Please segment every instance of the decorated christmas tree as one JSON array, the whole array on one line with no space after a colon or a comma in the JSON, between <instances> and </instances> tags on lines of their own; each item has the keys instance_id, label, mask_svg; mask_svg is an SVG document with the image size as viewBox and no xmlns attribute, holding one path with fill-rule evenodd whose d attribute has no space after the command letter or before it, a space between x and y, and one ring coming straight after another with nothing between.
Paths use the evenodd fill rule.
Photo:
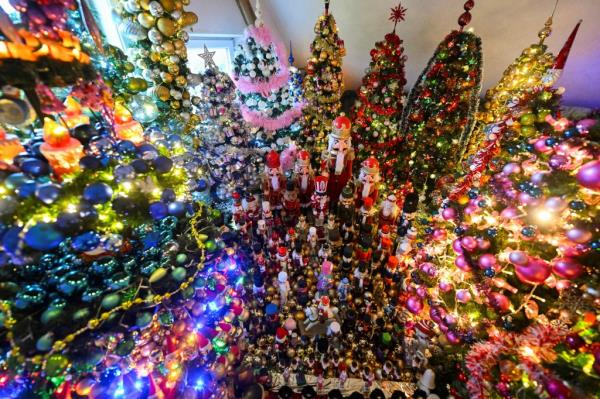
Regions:
<instances>
[{"instance_id":1,"label":"decorated christmas tree","mask_svg":"<svg viewBox=\"0 0 600 399\"><path fill-rule=\"evenodd\" d=\"M211 176L211 190L214 199L228 209L228 203L231 199L231 193L244 190L252 185L251 178L259 173L252 169L253 161L256 157L255 151L250 148L250 135L244 123L236 97L235 85L229 76L219 70L212 59L213 53L206 48L201 56L205 60L206 68L204 72L198 76L198 89L200 93L199 112L202 121L198 128L200 143L199 149L204 155L203 159Z\"/></svg>"},{"instance_id":2,"label":"decorated christmas tree","mask_svg":"<svg viewBox=\"0 0 600 399\"><path fill-rule=\"evenodd\" d=\"M304 110L304 133L300 141L307 148L315 147L315 153L319 153L325 149L327 136L331 130L332 121L338 116L340 107L340 100L343 90L342 58L345 54L344 42L339 38L337 26L334 17L329 11L329 0L325 0L325 13L319 17L314 29L316 36L311 44L311 56L308 61L306 70L307 74L304 81L304 93L307 104Z\"/></svg>"},{"instance_id":3,"label":"decorated christmas tree","mask_svg":"<svg viewBox=\"0 0 600 399\"><path fill-rule=\"evenodd\" d=\"M289 62L289 71L290 75L289 84L289 89L291 98L294 103L304 103L303 86L303 78L302 73L294 64L295 59L294 59L291 40L290 42L290 52L288 60Z\"/></svg>"},{"instance_id":4,"label":"decorated christmas tree","mask_svg":"<svg viewBox=\"0 0 600 399\"><path fill-rule=\"evenodd\" d=\"M179 1L142 1L138 0L128 1L120 0L115 2L115 10L121 18L119 28L120 32L128 44L130 56L138 70L140 77L151 83L148 90L158 104L160 111L160 125L180 131L190 122L193 100L187 88L187 80L190 72L187 66L187 55L186 42L190 39L185 27L196 24L198 19L195 13L183 10L183 4ZM130 82L137 89L142 80ZM188 129L193 127L193 120Z\"/></svg>"},{"instance_id":5,"label":"decorated christmas tree","mask_svg":"<svg viewBox=\"0 0 600 399\"><path fill-rule=\"evenodd\" d=\"M381 158L381 153L389 148L398 146L402 138L399 131L404 101L404 87L406 83L404 68L406 57L403 53L402 41L395 32L397 23L404 20L406 9L399 5L392 9L392 14L390 18L394 23L394 31L386 35L384 41L377 42L371 52L371 62L359 92L359 103L353 128L353 141L357 147L359 160L362 160L370 156L375 156ZM383 169L382 174L387 175L387 171Z\"/></svg>"},{"instance_id":6,"label":"decorated christmas tree","mask_svg":"<svg viewBox=\"0 0 600 399\"><path fill-rule=\"evenodd\" d=\"M259 148L268 149L273 145L283 149L290 140L295 140L300 130L299 120L302 110L302 105L296 102L290 92L288 84L290 77L283 45L272 37L271 31L265 26L261 16L260 3L257 1L257 19L254 26L247 27L242 43L237 46L234 59L234 81L237 87L240 101L242 114L246 122L257 129L255 136L254 145Z\"/></svg>"},{"instance_id":7,"label":"decorated christmas tree","mask_svg":"<svg viewBox=\"0 0 600 399\"><path fill-rule=\"evenodd\" d=\"M411 91L405 108L401 128L404 141L386 154L386 168L390 171L387 177L395 186L409 180L417 190L434 188L439 178L454 171L459 160L460 151L466 144L475 121L475 114L479 100L482 60L480 37L462 29L470 22L471 16L470 11L475 3L470 0L464 4L465 11L459 18L460 29L451 32L440 44Z\"/></svg>"}]
</instances>

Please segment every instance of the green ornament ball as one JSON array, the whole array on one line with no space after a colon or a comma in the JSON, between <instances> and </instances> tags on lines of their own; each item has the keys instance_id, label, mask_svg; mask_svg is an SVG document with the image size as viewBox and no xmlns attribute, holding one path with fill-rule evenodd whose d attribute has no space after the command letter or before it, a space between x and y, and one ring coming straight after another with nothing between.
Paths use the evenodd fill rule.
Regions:
<instances>
[{"instance_id":1,"label":"green ornament ball","mask_svg":"<svg viewBox=\"0 0 600 399\"><path fill-rule=\"evenodd\" d=\"M119 305L121 300L121 298L119 294L113 293L114 294L109 294L104 297L101 303L101 306L105 309L111 309Z\"/></svg>"},{"instance_id":2,"label":"green ornament ball","mask_svg":"<svg viewBox=\"0 0 600 399\"><path fill-rule=\"evenodd\" d=\"M179 282L183 281L186 277L186 269L182 267L177 267L171 272L171 276L175 281Z\"/></svg>"},{"instance_id":3,"label":"green ornament ball","mask_svg":"<svg viewBox=\"0 0 600 399\"><path fill-rule=\"evenodd\" d=\"M520 122L522 126L531 126L535 123L536 119L536 118L535 114L531 113L525 113L527 114L523 114L520 119Z\"/></svg>"},{"instance_id":4,"label":"green ornament ball","mask_svg":"<svg viewBox=\"0 0 600 399\"><path fill-rule=\"evenodd\" d=\"M51 378L61 375L68 367L69 361L65 356L58 354L54 354L47 359L46 365L44 370L47 376Z\"/></svg>"}]
</instances>

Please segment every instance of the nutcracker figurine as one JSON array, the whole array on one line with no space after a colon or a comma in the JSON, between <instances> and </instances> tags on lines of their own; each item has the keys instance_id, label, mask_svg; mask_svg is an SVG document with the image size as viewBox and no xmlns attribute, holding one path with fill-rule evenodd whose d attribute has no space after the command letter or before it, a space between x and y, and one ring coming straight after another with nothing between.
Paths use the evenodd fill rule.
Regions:
<instances>
[{"instance_id":1,"label":"nutcracker figurine","mask_svg":"<svg viewBox=\"0 0 600 399\"><path fill-rule=\"evenodd\" d=\"M328 213L329 208L330 198L327 194L328 190L328 178L324 176L319 176L315 178L315 191L312 196L311 201L314 219L317 226L322 226Z\"/></svg>"},{"instance_id":2,"label":"nutcracker figurine","mask_svg":"<svg viewBox=\"0 0 600 399\"><path fill-rule=\"evenodd\" d=\"M363 201L363 204L360 209L359 221L362 226L372 226L377 212L373 205L374 205L372 198L368 197Z\"/></svg>"},{"instance_id":3,"label":"nutcracker figurine","mask_svg":"<svg viewBox=\"0 0 600 399\"><path fill-rule=\"evenodd\" d=\"M285 271L281 271L278 275L278 285L280 297L280 306L282 307L286 305L288 300L288 295L291 288L288 279L288 275Z\"/></svg>"},{"instance_id":4,"label":"nutcracker figurine","mask_svg":"<svg viewBox=\"0 0 600 399\"><path fill-rule=\"evenodd\" d=\"M269 202L273 208L277 210L281 209L281 201L283 194L285 183L285 179L282 173L281 169L280 156L276 151L272 150L266 155L266 164L262 187L263 189L263 198Z\"/></svg>"},{"instance_id":5,"label":"nutcracker figurine","mask_svg":"<svg viewBox=\"0 0 600 399\"><path fill-rule=\"evenodd\" d=\"M285 213L284 221L288 227L293 226L296 224L298 217L300 213L300 202L298 198L298 194L295 185L293 181L288 181L286 185L286 190L283 196L283 209Z\"/></svg>"},{"instance_id":6,"label":"nutcracker figurine","mask_svg":"<svg viewBox=\"0 0 600 399\"><path fill-rule=\"evenodd\" d=\"M244 211L241 199L241 195L237 192L233 192L232 196L233 198L232 213L232 217L235 228L239 229L243 226L245 222Z\"/></svg>"},{"instance_id":7,"label":"nutcracker figurine","mask_svg":"<svg viewBox=\"0 0 600 399\"><path fill-rule=\"evenodd\" d=\"M369 157L362 162L358 182L357 180L356 201L356 207L360 208L366 198L371 198L375 204L378 199L380 176L380 171L379 162L373 157Z\"/></svg>"},{"instance_id":8,"label":"nutcracker figurine","mask_svg":"<svg viewBox=\"0 0 600 399\"><path fill-rule=\"evenodd\" d=\"M298 152L298 153L294 167L293 179L298 189L298 196L302 210L305 211L311 206L311 198L314 191L314 173L310 164L310 155L308 151L302 150Z\"/></svg>"},{"instance_id":9,"label":"nutcracker figurine","mask_svg":"<svg viewBox=\"0 0 600 399\"><path fill-rule=\"evenodd\" d=\"M329 177L329 182L327 194L334 205L338 202L341 192L351 178L352 174L353 161L355 156L351 141L351 122L347 117L342 115L337 118L333 121L333 127L332 131L329 135L328 149L323 155L323 159L321 165L321 170L323 174Z\"/></svg>"},{"instance_id":10,"label":"nutcracker figurine","mask_svg":"<svg viewBox=\"0 0 600 399\"><path fill-rule=\"evenodd\" d=\"M356 211L355 207L354 192L353 186L349 182L343 189L341 194L339 200L337 211L337 215L341 222L347 222L354 223Z\"/></svg>"},{"instance_id":11,"label":"nutcracker figurine","mask_svg":"<svg viewBox=\"0 0 600 399\"><path fill-rule=\"evenodd\" d=\"M395 194L389 194L381 204L381 210L379 214L379 226L388 225L391 227L396 225L398 219L399 213L399 208L396 203L397 200Z\"/></svg>"}]
</instances>

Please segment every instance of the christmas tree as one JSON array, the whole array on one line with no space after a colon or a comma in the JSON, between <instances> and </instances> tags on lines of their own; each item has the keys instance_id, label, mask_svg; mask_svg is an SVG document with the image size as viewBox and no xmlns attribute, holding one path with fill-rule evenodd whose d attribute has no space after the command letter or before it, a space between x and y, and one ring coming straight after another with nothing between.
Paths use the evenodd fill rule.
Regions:
<instances>
[{"instance_id":1,"label":"christmas tree","mask_svg":"<svg viewBox=\"0 0 600 399\"><path fill-rule=\"evenodd\" d=\"M465 145L475 120L475 113L479 99L482 59L480 38L462 29L470 21L473 2L468 0L464 5L465 11L459 19L460 30L452 31L440 44L411 91L404 112L401 131L406 140L387 153L385 163L391 172L385 177L391 180L393 185L400 184L407 180L411 181L416 189L433 188L440 177L452 172L456 168L461 149Z\"/></svg>"},{"instance_id":2,"label":"christmas tree","mask_svg":"<svg viewBox=\"0 0 600 399\"><path fill-rule=\"evenodd\" d=\"M359 105L353 127L353 141L358 149L358 155L361 160L371 156L382 158L380 154L388 148L397 146L402 139L399 133L399 126L403 110L404 96L403 92L406 81L404 73L404 64L407 57L403 54L402 41L395 32L397 23L404 20L406 10L400 5L392 9L392 14L390 18L394 23L394 31L385 36L385 40L376 43L375 48L370 51L372 60L359 92ZM382 174L387 175L389 171L383 170Z\"/></svg>"},{"instance_id":3,"label":"christmas tree","mask_svg":"<svg viewBox=\"0 0 600 399\"><path fill-rule=\"evenodd\" d=\"M301 104L295 102L288 87L289 71L285 62L286 58L282 44L275 40L261 18L260 3L257 2L257 19L254 26L250 26L246 29L242 43L237 46L234 58L234 80L238 90L242 114L246 122L257 129L254 145L259 148L268 149L274 144L281 148L285 147L290 139L295 140L300 128L298 122L302 108Z\"/></svg>"},{"instance_id":4,"label":"christmas tree","mask_svg":"<svg viewBox=\"0 0 600 399\"><path fill-rule=\"evenodd\" d=\"M315 147L315 153L321 153L325 148L325 141L331 129L332 121L338 116L340 107L340 100L343 89L342 58L345 54L344 42L339 38L337 26L333 15L329 13L329 0L325 0L325 14L319 17L314 29L316 36L311 45L311 55L307 64L307 75L304 81L304 93L307 105L304 111L304 134L300 141L307 148Z\"/></svg>"},{"instance_id":5,"label":"christmas tree","mask_svg":"<svg viewBox=\"0 0 600 399\"><path fill-rule=\"evenodd\" d=\"M240 191L252 185L250 178L258 173L252 170L252 162L256 155L254 150L250 149L249 133L241 115L239 105L236 100L235 85L228 75L218 70L212 59L213 53L206 48L201 57L205 58L206 69L198 78L198 86L200 94L199 110L202 121L197 130L201 143L199 150L204 154L203 158L211 177L211 191L216 202L222 205L223 209L228 209L232 191Z\"/></svg>"},{"instance_id":6,"label":"christmas tree","mask_svg":"<svg viewBox=\"0 0 600 399\"><path fill-rule=\"evenodd\" d=\"M289 69L290 75L289 84L289 88L291 99L294 103L304 103L303 86L303 78L302 73L294 64L295 59L294 59L291 40L290 42L290 52L288 60L289 62Z\"/></svg>"}]
</instances>

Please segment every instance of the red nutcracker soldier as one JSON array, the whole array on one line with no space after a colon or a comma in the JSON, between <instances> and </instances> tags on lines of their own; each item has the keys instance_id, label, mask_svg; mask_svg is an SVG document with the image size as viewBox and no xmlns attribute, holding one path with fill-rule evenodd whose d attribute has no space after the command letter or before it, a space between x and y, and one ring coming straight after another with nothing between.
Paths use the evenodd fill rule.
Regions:
<instances>
[{"instance_id":1,"label":"red nutcracker soldier","mask_svg":"<svg viewBox=\"0 0 600 399\"><path fill-rule=\"evenodd\" d=\"M328 150L323 154L321 168L322 174L329 177L328 194L332 204L337 204L341 193L347 182L351 179L352 175L353 160L355 156L351 141L351 122L347 117L342 115L334 120L332 132L329 135Z\"/></svg>"},{"instance_id":2,"label":"red nutcracker soldier","mask_svg":"<svg viewBox=\"0 0 600 399\"><path fill-rule=\"evenodd\" d=\"M236 229L240 229L245 223L245 218L244 211L241 199L241 195L237 192L232 193L233 200L232 211L232 217L234 225Z\"/></svg>"},{"instance_id":3,"label":"red nutcracker soldier","mask_svg":"<svg viewBox=\"0 0 600 399\"><path fill-rule=\"evenodd\" d=\"M281 169L280 156L276 151L272 150L266 155L266 163L265 172L262 185L263 191L263 199L270 202L272 209L282 209L281 201L285 187L285 179L282 173Z\"/></svg>"},{"instance_id":4,"label":"red nutcracker soldier","mask_svg":"<svg viewBox=\"0 0 600 399\"><path fill-rule=\"evenodd\" d=\"M314 191L314 174L310 162L310 156L309 152L305 150L299 151L295 162L293 178L297 188L298 188L298 196L302 210L305 211L311 206L311 198Z\"/></svg>"},{"instance_id":5,"label":"red nutcracker soldier","mask_svg":"<svg viewBox=\"0 0 600 399\"><path fill-rule=\"evenodd\" d=\"M283 209L285 212L285 216L284 221L288 227L295 225L300 214L300 202L298 198L298 194L295 185L293 181L288 181L286 184L286 190L283 197Z\"/></svg>"},{"instance_id":6,"label":"red nutcracker soldier","mask_svg":"<svg viewBox=\"0 0 600 399\"><path fill-rule=\"evenodd\" d=\"M396 202L397 202L396 196L393 194L389 194L381 204L381 210L379 214L379 226L387 225L391 227L396 226L399 214L399 208Z\"/></svg>"},{"instance_id":7,"label":"red nutcracker soldier","mask_svg":"<svg viewBox=\"0 0 600 399\"><path fill-rule=\"evenodd\" d=\"M359 178L356 184L357 189L356 192L356 207L359 208L363 205L365 199L370 197L373 201L373 203L377 203L379 190L379 183L381 179L379 162L373 157L369 157L362 162L360 171Z\"/></svg>"},{"instance_id":8,"label":"red nutcracker soldier","mask_svg":"<svg viewBox=\"0 0 600 399\"><path fill-rule=\"evenodd\" d=\"M313 214L316 226L322 226L328 213L329 208L330 198L327 194L328 190L328 178L324 176L319 176L315 178L315 191L311 199Z\"/></svg>"}]
</instances>

